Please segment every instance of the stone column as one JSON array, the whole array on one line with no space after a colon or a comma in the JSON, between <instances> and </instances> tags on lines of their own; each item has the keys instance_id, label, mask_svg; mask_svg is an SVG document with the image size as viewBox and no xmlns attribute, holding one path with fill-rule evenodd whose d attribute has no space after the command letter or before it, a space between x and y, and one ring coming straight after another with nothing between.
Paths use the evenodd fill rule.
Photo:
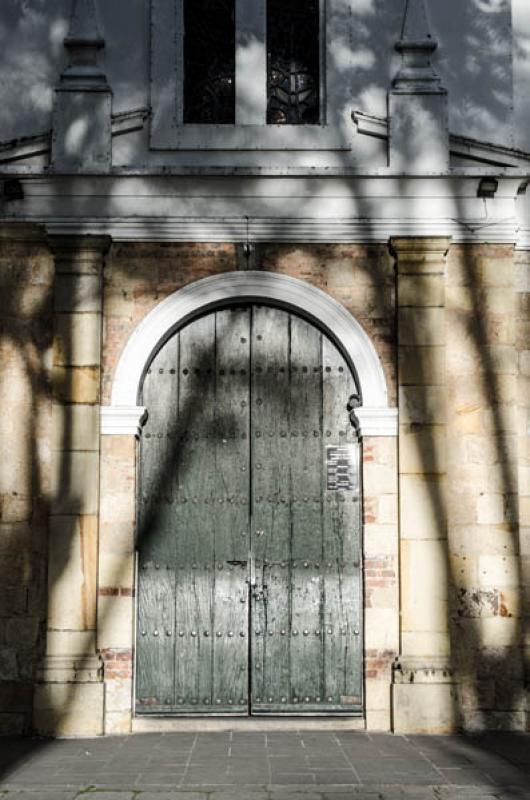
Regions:
<instances>
[{"instance_id":1,"label":"stone column","mask_svg":"<svg viewBox=\"0 0 530 800\"><path fill-rule=\"evenodd\" d=\"M37 676L34 716L35 727L38 733L56 735L100 735L103 731L103 688L101 663L96 653L96 611L99 469L99 424L102 306L102 269L109 242L105 237L53 237L51 243L56 267L54 297L54 339L52 372L53 410L53 475L50 504L48 559L48 611L46 655Z\"/></svg>"},{"instance_id":2,"label":"stone column","mask_svg":"<svg viewBox=\"0 0 530 800\"><path fill-rule=\"evenodd\" d=\"M453 688L451 675L448 615L448 572L446 502L446 408L445 363L445 259L450 243L446 238L395 239L392 244L397 260L398 381L400 418L399 441L400 547L401 571L401 654L394 667L393 704L393 724L395 732L444 732L452 729L454 718Z\"/></svg>"}]
</instances>

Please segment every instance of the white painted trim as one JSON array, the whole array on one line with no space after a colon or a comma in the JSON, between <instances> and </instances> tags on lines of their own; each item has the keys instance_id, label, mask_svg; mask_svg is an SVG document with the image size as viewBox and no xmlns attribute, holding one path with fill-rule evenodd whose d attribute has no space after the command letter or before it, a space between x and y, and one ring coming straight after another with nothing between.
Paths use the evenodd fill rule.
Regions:
<instances>
[{"instance_id":1,"label":"white painted trim","mask_svg":"<svg viewBox=\"0 0 530 800\"><path fill-rule=\"evenodd\" d=\"M343 219L339 218L319 219L261 218L226 217L215 218L189 217L173 217L160 218L146 217L120 218L112 217L104 220L92 218L77 219L57 218L52 220L34 217L32 221L46 224L49 235L71 235L75 233L86 235L109 235L116 241L199 242L264 242L277 241L313 243L387 243L392 237L451 237L454 243L488 243L513 244L517 241L516 218L460 221L432 217L427 219L399 218Z\"/></svg>"},{"instance_id":2,"label":"white painted trim","mask_svg":"<svg viewBox=\"0 0 530 800\"><path fill-rule=\"evenodd\" d=\"M147 417L147 408L134 405L124 406L103 406L100 411L101 435L130 435L139 436L141 432L141 428Z\"/></svg>"},{"instance_id":3,"label":"white painted trim","mask_svg":"<svg viewBox=\"0 0 530 800\"><path fill-rule=\"evenodd\" d=\"M394 437L398 435L398 408L375 408L363 406L356 410L356 415L359 421L361 433L363 437L385 436Z\"/></svg>"},{"instance_id":4,"label":"white painted trim","mask_svg":"<svg viewBox=\"0 0 530 800\"><path fill-rule=\"evenodd\" d=\"M395 409L388 409L386 380L379 358L371 341L361 326L343 306L320 290L298 279L266 272L249 271L228 273L199 280L172 294L153 309L134 331L127 343L119 360L113 385L111 405L117 422L110 422L112 416L111 409L107 409L106 432L120 432L139 408L137 404L145 371L156 352L178 327L196 315L235 299L239 301L269 301L297 311L318 324L334 339L338 342L357 373L364 408L360 409L361 433L368 435L392 435L390 419L395 417ZM366 432L362 427L363 414L366 424Z\"/></svg>"}]
</instances>

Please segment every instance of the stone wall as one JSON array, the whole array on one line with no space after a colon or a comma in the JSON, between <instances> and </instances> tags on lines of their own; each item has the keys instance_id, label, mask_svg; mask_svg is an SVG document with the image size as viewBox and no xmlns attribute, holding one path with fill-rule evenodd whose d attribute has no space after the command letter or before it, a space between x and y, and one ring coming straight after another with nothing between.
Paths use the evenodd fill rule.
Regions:
<instances>
[{"instance_id":1,"label":"stone wall","mask_svg":"<svg viewBox=\"0 0 530 800\"><path fill-rule=\"evenodd\" d=\"M48 511L51 497L50 468L52 443L51 428L51 401L49 386L52 348L53 260L37 231L25 226L12 227L4 225L0 230L0 435L2 456L0 460L0 733L27 733L31 725L35 668L43 649L46 608L46 564Z\"/></svg>"},{"instance_id":2,"label":"stone wall","mask_svg":"<svg viewBox=\"0 0 530 800\"><path fill-rule=\"evenodd\" d=\"M408 702L403 724L419 724L414 697L441 717L423 722L437 729L528 728L528 704L523 675L530 676L530 254L499 245L452 246L445 240L398 240L394 257L387 246L343 245L259 245L247 260L240 246L221 244L114 244L104 266L102 369L103 404L109 403L113 377L123 347L141 320L167 295L199 278L248 267L297 277L329 293L351 311L373 341L386 373L391 405L400 403L402 438L368 437L363 442L366 724L372 729L388 729L397 703ZM80 545L87 539L80 527L65 550L57 532L47 546L48 521L64 514L64 482L55 480L57 462L75 466L78 452L98 452L90 421L98 407L98 393L85 397L99 355L86 352L84 327L101 313L85 290L102 263L105 242L55 244L55 257L64 260L55 282L52 250L33 228L4 226L0 238L1 400L2 460L0 464L0 733L29 731L36 667L43 654L47 614L49 643L60 648L39 676L38 713L52 728L58 718L53 706L62 691L77 711L62 716L56 732L82 733L86 702L98 694L86 731L116 733L131 730L134 630L135 437L102 437L98 519L91 505L90 558ZM105 679L105 724L102 728L99 665L88 657L97 650L103 660ZM76 418L76 438L64 442L64 419ZM46 592L47 552L52 560L50 592ZM405 683L413 678L421 688L415 695ZM98 549L97 586L94 548Z\"/></svg>"},{"instance_id":3,"label":"stone wall","mask_svg":"<svg viewBox=\"0 0 530 800\"><path fill-rule=\"evenodd\" d=\"M525 347L520 302L522 295L518 294L513 248L484 245L453 247L448 258L446 323L448 408L448 502L449 610L451 641L451 660L458 686L457 722L466 729L499 728L524 728L526 704L523 685L523 596L525 580L519 537L519 484L518 463L518 427L517 400L528 403L518 368L524 365L524 355L518 353L520 346Z\"/></svg>"}]
</instances>

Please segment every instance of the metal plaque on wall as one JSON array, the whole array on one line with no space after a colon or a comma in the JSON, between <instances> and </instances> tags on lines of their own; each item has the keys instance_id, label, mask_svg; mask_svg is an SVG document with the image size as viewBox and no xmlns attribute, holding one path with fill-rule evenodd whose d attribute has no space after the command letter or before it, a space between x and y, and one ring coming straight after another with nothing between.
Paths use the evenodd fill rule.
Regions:
<instances>
[{"instance_id":1,"label":"metal plaque on wall","mask_svg":"<svg viewBox=\"0 0 530 800\"><path fill-rule=\"evenodd\" d=\"M326 446L326 467L327 485L326 487L328 491L354 491L359 488L358 469L358 444L353 443L344 445L330 445Z\"/></svg>"}]
</instances>

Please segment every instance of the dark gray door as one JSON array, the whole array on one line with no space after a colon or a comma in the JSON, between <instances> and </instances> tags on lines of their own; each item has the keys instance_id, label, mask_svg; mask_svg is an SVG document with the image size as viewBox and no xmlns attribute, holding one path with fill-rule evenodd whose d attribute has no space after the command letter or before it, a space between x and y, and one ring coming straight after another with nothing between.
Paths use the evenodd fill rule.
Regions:
<instances>
[{"instance_id":1,"label":"dark gray door","mask_svg":"<svg viewBox=\"0 0 530 800\"><path fill-rule=\"evenodd\" d=\"M150 410L141 445L138 534L138 600L136 706L139 713L308 714L361 711L362 699L360 446L348 415L348 400L356 391L354 377L336 346L314 326L285 310L263 306L243 306L215 311L188 324L165 344L153 361L144 382L143 402Z\"/></svg>"}]
</instances>

